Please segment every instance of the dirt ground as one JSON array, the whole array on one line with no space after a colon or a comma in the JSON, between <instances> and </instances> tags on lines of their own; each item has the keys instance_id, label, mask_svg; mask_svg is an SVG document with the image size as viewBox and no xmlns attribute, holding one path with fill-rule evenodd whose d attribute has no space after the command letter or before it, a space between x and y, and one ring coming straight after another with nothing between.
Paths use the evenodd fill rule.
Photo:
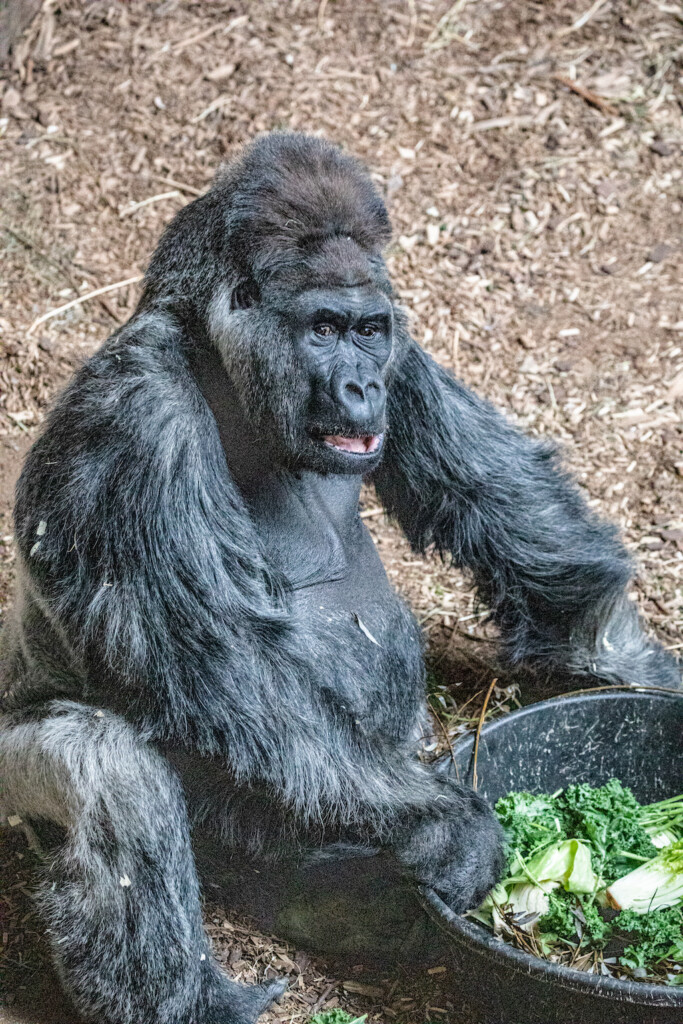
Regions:
<instances>
[{"instance_id":1,"label":"dirt ground","mask_svg":"<svg viewBox=\"0 0 683 1024\"><path fill-rule=\"evenodd\" d=\"M545 0L237 0L138 2L49 1L0 76L0 616L10 601L14 553L10 510L14 482L50 400L77 366L133 311L149 253L168 218L207 187L218 165L258 131L283 127L325 134L366 160L389 205L396 231L387 259L401 300L412 315L415 335L437 358L532 433L556 438L594 507L620 524L640 567L632 592L654 630L671 650L683 650L683 164L683 28L680 5L656 0ZM435 704L450 735L468 726L497 667L489 630L464 578L435 562L417 560L368 492L365 513L391 577L413 605L426 631ZM471 1023L465 1010L441 1004L435 984L425 995L389 979L365 996L330 966L256 933L218 910L208 915L219 956L236 976L250 981L271 968L294 979L291 992L269 1019L305 1022L313 1009L341 1005L370 1019L420 1024L427 1019ZM52 1009L43 1020L69 1021L56 999L29 901L31 856L14 836L0 846L0 919L6 1007L42 986ZM501 674L493 703L504 710L516 700L515 679ZM113 285L98 298L83 296Z\"/></svg>"}]
</instances>

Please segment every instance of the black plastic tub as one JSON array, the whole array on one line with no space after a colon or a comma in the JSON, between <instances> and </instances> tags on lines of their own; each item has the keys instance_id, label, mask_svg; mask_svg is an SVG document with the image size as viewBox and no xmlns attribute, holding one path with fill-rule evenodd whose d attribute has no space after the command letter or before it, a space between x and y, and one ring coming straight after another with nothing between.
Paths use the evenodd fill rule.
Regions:
<instances>
[{"instance_id":1,"label":"black plastic tub","mask_svg":"<svg viewBox=\"0 0 683 1024\"><path fill-rule=\"evenodd\" d=\"M615 776L632 789L641 803L663 799L683 791L683 693L613 691L588 693L531 705L486 725L482 730L477 762L478 790L492 802L516 788L547 794L576 782L600 785ZM589 974L541 960L502 942L477 923L453 914L434 892L423 889L424 906L448 939L452 950L451 968L463 995L478 1012L483 1024L683 1024L683 989ZM459 778L471 782L474 740L470 735L453 747Z\"/></svg>"}]
</instances>

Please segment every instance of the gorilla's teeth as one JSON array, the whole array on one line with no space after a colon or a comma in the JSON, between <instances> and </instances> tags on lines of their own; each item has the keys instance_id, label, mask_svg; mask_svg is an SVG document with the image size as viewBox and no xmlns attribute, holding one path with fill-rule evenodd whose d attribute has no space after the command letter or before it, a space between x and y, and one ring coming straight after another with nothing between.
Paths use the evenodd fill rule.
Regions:
<instances>
[{"instance_id":1,"label":"gorilla's teeth","mask_svg":"<svg viewBox=\"0 0 683 1024\"><path fill-rule=\"evenodd\" d=\"M379 446L381 438L380 435L368 435L361 437L347 437L340 435L327 435L322 439L329 445L340 450L356 454L363 454L375 452Z\"/></svg>"}]
</instances>

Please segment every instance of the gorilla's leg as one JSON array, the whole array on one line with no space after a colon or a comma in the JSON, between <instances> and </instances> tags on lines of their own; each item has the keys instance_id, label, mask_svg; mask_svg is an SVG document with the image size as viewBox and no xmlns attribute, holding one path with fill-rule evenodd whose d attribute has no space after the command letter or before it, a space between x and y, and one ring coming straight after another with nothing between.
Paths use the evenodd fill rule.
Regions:
<instances>
[{"instance_id":1,"label":"gorilla's leg","mask_svg":"<svg viewBox=\"0 0 683 1024\"><path fill-rule=\"evenodd\" d=\"M133 728L115 715L67 701L50 704L45 718L4 721L0 733L0 772L4 809L27 819L47 819L63 827L67 837L53 859L38 899L48 927L55 961L66 991L84 1017L108 1024L248 1024L282 992L281 982L261 987L245 987L228 980L214 963L201 921L200 902L183 795L176 777L164 758L141 741Z\"/></svg>"}]
</instances>

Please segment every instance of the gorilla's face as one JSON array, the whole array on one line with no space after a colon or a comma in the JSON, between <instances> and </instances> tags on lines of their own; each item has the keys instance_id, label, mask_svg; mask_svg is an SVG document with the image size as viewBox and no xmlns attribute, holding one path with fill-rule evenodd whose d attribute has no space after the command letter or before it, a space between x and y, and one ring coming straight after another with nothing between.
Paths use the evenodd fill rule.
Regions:
<instances>
[{"instance_id":1,"label":"gorilla's face","mask_svg":"<svg viewBox=\"0 0 683 1024\"><path fill-rule=\"evenodd\" d=\"M210 329L241 402L251 435L251 443L266 451L272 460L292 470L305 469L321 473L364 474L375 468L381 459L386 425L385 377L393 349L393 312L391 302L379 288L367 284L344 287L321 287L255 296L243 288L229 297L220 293L210 309Z\"/></svg>"},{"instance_id":2,"label":"gorilla's face","mask_svg":"<svg viewBox=\"0 0 683 1024\"><path fill-rule=\"evenodd\" d=\"M290 306L287 314L294 343L296 361L308 383L308 400L301 423L300 456L306 463L334 473L366 473L377 465L381 456L384 438L386 406L385 373L393 348L393 321L391 304L385 295L369 285L338 288L317 288L301 292Z\"/></svg>"}]
</instances>

